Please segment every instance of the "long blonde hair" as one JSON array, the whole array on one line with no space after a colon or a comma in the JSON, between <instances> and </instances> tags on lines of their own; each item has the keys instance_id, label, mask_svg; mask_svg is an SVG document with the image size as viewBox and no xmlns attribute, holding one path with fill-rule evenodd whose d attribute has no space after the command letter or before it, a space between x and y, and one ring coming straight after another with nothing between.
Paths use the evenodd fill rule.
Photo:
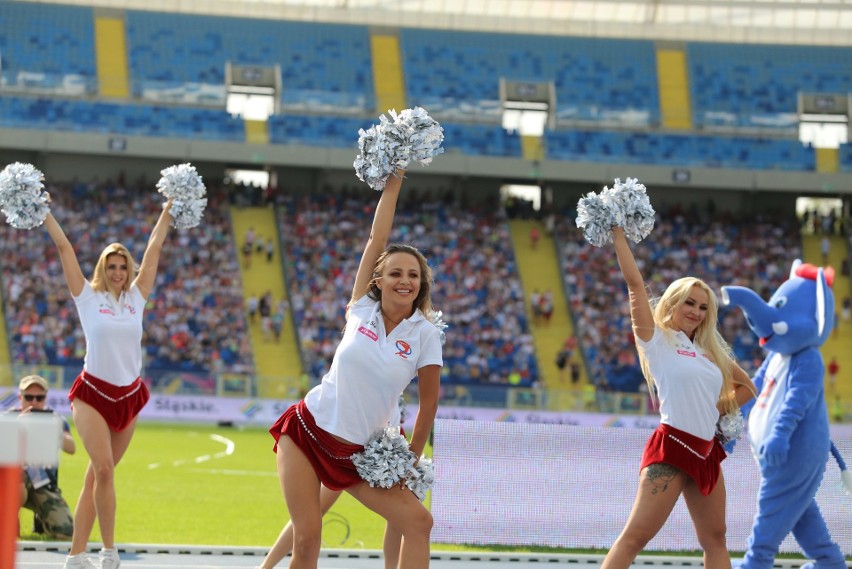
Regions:
<instances>
[{"instance_id":1,"label":"long blonde hair","mask_svg":"<svg viewBox=\"0 0 852 569\"><path fill-rule=\"evenodd\" d=\"M696 329L692 338L694 343L708 354L713 362L721 370L723 381L719 401L724 413L735 411L738 407L734 395L733 369L736 364L731 349L717 329L718 309L718 300L712 289L702 280L695 277L685 277L672 282L662 296L651 303L654 307L653 317L655 324L670 336L673 330L672 325L673 315L687 299L692 289L696 286L706 293L709 299L705 317ZM638 349L642 372L648 384L650 394L655 394L654 384L649 365L644 350Z\"/></svg>"},{"instance_id":2,"label":"long blonde hair","mask_svg":"<svg viewBox=\"0 0 852 569\"><path fill-rule=\"evenodd\" d=\"M118 255L124 258L127 268L128 277L122 288L124 292L128 291L132 283L136 276L136 265L134 260L128 249L123 245L119 243L112 243L103 250L94 269L91 285L94 290L100 292L109 292L106 273L107 260L110 255Z\"/></svg>"}]
</instances>

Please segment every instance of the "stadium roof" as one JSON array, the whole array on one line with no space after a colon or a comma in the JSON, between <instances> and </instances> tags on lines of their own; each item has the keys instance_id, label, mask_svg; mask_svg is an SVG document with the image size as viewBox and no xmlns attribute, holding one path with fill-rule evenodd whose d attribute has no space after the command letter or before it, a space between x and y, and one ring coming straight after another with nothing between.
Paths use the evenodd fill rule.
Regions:
<instances>
[{"instance_id":1,"label":"stadium roof","mask_svg":"<svg viewBox=\"0 0 852 569\"><path fill-rule=\"evenodd\" d=\"M852 46L852 0L408 0L59 0L64 3L118 8L373 25L574 36L636 38L660 40Z\"/></svg>"}]
</instances>

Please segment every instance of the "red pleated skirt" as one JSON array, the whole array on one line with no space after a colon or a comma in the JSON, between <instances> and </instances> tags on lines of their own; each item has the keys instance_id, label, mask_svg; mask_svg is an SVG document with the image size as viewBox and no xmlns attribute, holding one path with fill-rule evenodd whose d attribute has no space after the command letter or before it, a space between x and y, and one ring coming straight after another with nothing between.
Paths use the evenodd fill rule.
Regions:
<instances>
[{"instance_id":1,"label":"red pleated skirt","mask_svg":"<svg viewBox=\"0 0 852 569\"><path fill-rule=\"evenodd\" d=\"M282 435L288 436L305 455L311 463L317 476L323 485L332 490L344 490L362 482L351 459L351 455L363 451L364 446L342 443L327 432L317 426L313 418L303 400L288 408L269 430L275 441L272 451L277 452L278 442Z\"/></svg>"},{"instance_id":2,"label":"red pleated skirt","mask_svg":"<svg viewBox=\"0 0 852 569\"><path fill-rule=\"evenodd\" d=\"M133 420L147 403L150 398L150 394L144 382L138 377L130 386L116 386L98 378L83 370L75 380L69 392L68 398L72 401L79 399L96 409L104 418L111 430L118 432L124 430Z\"/></svg>"},{"instance_id":3,"label":"red pleated skirt","mask_svg":"<svg viewBox=\"0 0 852 569\"><path fill-rule=\"evenodd\" d=\"M715 438L709 441L701 439L695 436L665 424L661 424L654 432L648 440L644 449L640 471L650 465L657 463L666 463L683 471L697 483L702 494L706 496L710 494L718 481L721 470L721 463L727 456L720 442Z\"/></svg>"}]
</instances>

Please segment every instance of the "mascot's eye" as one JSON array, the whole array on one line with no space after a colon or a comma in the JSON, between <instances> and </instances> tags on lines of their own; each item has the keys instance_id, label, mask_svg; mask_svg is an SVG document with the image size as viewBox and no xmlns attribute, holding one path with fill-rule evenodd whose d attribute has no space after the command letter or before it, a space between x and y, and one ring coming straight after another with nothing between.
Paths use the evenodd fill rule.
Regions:
<instances>
[{"instance_id":1,"label":"mascot's eye","mask_svg":"<svg viewBox=\"0 0 852 569\"><path fill-rule=\"evenodd\" d=\"M780 297L776 299L772 305L777 308L780 308L786 305L787 301L787 297Z\"/></svg>"}]
</instances>

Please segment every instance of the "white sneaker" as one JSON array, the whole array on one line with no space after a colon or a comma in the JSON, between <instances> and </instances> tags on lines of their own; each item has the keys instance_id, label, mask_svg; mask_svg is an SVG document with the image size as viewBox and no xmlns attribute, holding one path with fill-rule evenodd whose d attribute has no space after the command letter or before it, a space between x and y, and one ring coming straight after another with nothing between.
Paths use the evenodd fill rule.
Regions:
<instances>
[{"instance_id":1,"label":"white sneaker","mask_svg":"<svg viewBox=\"0 0 852 569\"><path fill-rule=\"evenodd\" d=\"M116 549L112 549L102 548L100 552L100 569L117 569L120 567L121 561Z\"/></svg>"},{"instance_id":2,"label":"white sneaker","mask_svg":"<svg viewBox=\"0 0 852 569\"><path fill-rule=\"evenodd\" d=\"M98 565L93 561L88 556L85 552L72 556L70 555L66 557L64 569L99 569Z\"/></svg>"}]
</instances>

